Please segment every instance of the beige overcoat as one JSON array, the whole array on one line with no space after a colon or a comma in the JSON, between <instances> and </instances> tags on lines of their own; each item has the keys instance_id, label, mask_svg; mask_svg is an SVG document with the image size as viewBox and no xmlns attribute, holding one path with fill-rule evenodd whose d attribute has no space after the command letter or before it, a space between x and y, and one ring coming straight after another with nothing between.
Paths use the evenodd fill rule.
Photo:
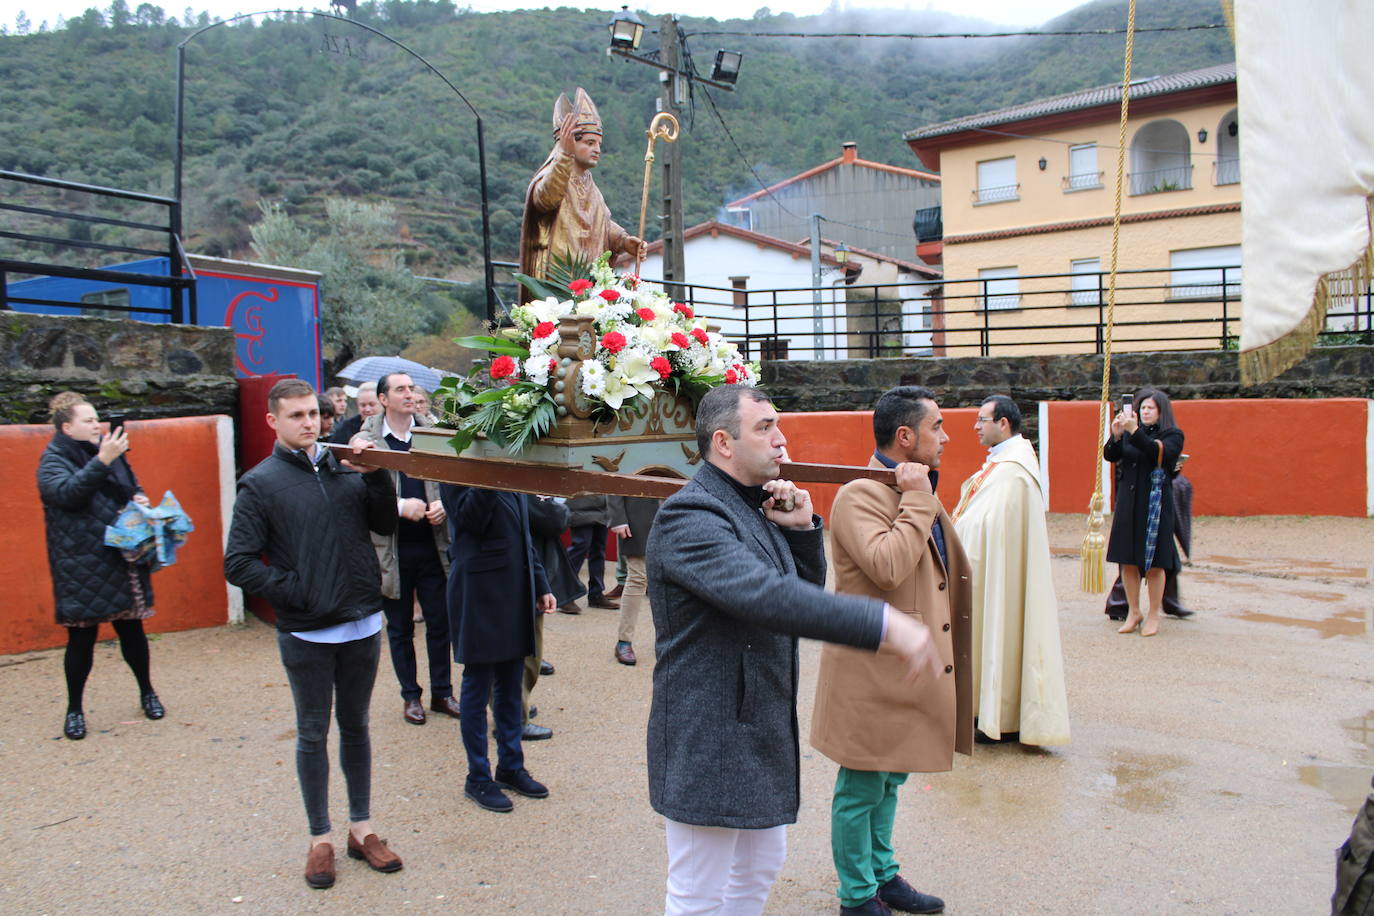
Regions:
<instances>
[{"instance_id":1,"label":"beige overcoat","mask_svg":"<svg viewBox=\"0 0 1374 916\"><path fill-rule=\"evenodd\" d=\"M879 598L929 626L941 659L942 675L907 688L901 681L904 666L895 656L828 644L822 650L810 739L814 748L841 765L856 770L898 772L932 772L952 769L954 751L971 755L973 742L970 567L953 525L935 494L899 490L871 480L855 480L839 489L831 516L833 566L836 592ZM941 521L949 567L943 565L930 531L937 516ZM875 457L869 466L882 467Z\"/></svg>"}]
</instances>

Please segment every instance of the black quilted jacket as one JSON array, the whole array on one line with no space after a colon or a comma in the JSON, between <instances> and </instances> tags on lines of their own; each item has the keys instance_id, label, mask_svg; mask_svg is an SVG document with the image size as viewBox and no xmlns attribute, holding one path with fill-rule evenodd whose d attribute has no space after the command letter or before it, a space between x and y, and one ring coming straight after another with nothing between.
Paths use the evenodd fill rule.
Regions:
<instances>
[{"instance_id":1,"label":"black quilted jacket","mask_svg":"<svg viewBox=\"0 0 1374 916\"><path fill-rule=\"evenodd\" d=\"M314 466L306 458L277 444L271 455L241 477L224 559L225 578L232 584L266 599L277 613L277 629L288 632L314 630L362 618L382 609L381 578L377 556L367 531L390 535L398 523L396 495L388 473L361 474L341 466L327 449Z\"/></svg>"},{"instance_id":2,"label":"black quilted jacket","mask_svg":"<svg viewBox=\"0 0 1374 916\"><path fill-rule=\"evenodd\" d=\"M58 624L94 624L133 607L130 579L130 566L118 550L104 545L105 526L113 522L138 487L136 479L122 456L111 467L104 464L80 443L58 431L46 449L38 465L37 480L44 511L48 555ZM149 606L153 603L150 579L146 568L136 568Z\"/></svg>"}]
</instances>

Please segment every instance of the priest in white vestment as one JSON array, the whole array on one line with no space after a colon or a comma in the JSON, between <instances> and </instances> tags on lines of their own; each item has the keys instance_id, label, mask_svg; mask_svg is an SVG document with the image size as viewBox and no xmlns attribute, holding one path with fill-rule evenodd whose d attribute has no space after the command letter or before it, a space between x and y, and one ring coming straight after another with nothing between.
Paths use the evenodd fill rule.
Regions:
<instances>
[{"instance_id":1,"label":"priest in white vestment","mask_svg":"<svg viewBox=\"0 0 1374 916\"><path fill-rule=\"evenodd\" d=\"M975 429L990 454L980 471L964 482L953 519L972 566L972 664L974 679L974 705L979 732L992 740L1014 739L1026 745L1058 745L1070 742L1070 727L1046 518L1046 505L1035 449L1020 435L1021 415L1014 401L1003 395L992 395L981 403Z\"/></svg>"}]
</instances>

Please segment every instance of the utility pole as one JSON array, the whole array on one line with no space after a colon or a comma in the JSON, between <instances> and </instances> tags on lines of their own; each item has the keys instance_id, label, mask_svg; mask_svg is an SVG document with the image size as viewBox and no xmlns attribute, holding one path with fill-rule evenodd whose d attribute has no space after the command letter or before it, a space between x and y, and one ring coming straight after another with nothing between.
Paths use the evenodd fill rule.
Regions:
<instances>
[{"instance_id":1,"label":"utility pole","mask_svg":"<svg viewBox=\"0 0 1374 916\"><path fill-rule=\"evenodd\" d=\"M684 131L676 142L663 145L660 158L663 194L661 220L661 238L663 242L663 280L685 282L683 206L681 164L685 135ZM662 90L658 105L659 110L671 113L680 121L688 87L688 79L681 71L681 41L678 30L678 16L669 14L662 17L660 27L663 69L660 73ZM678 299L680 292L669 285L664 291L671 297Z\"/></svg>"}]
</instances>

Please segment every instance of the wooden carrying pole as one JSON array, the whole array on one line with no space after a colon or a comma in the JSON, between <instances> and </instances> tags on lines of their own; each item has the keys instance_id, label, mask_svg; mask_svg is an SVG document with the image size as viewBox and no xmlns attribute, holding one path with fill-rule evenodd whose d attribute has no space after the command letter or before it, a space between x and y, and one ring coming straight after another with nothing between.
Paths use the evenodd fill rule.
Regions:
<instances>
[{"instance_id":1,"label":"wooden carrying pole","mask_svg":"<svg viewBox=\"0 0 1374 916\"><path fill-rule=\"evenodd\" d=\"M678 478L593 471L514 459L485 459L379 449L358 449L346 444L322 443L333 449L339 459L405 472L410 477L491 489L569 497L586 494L601 494L664 499L674 493L688 481ZM780 478L800 483L843 483L860 478L872 479L895 486L895 473L889 469L790 462L781 464Z\"/></svg>"},{"instance_id":2,"label":"wooden carrying pole","mask_svg":"<svg viewBox=\"0 0 1374 916\"><path fill-rule=\"evenodd\" d=\"M668 112L661 112L655 115L646 131L647 138L640 216L638 231L638 238L643 240L646 226L647 209L653 163L655 159L654 149L655 141L660 138L671 143L676 141L679 135L680 125L676 117ZM639 277L641 258L637 249L634 264L634 276Z\"/></svg>"}]
</instances>

